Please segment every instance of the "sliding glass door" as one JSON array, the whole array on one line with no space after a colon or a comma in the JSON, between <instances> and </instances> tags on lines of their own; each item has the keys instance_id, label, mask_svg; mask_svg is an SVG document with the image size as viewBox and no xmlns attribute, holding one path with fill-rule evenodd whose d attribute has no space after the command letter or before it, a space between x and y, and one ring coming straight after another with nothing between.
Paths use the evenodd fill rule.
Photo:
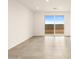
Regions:
<instances>
[{"instance_id":1,"label":"sliding glass door","mask_svg":"<svg viewBox=\"0 0 79 59\"><path fill-rule=\"evenodd\" d=\"M45 16L45 34L64 34L64 16L57 15L55 16Z\"/></svg>"},{"instance_id":2,"label":"sliding glass door","mask_svg":"<svg viewBox=\"0 0 79 59\"><path fill-rule=\"evenodd\" d=\"M54 16L45 16L45 34L54 34Z\"/></svg>"},{"instance_id":3,"label":"sliding glass door","mask_svg":"<svg viewBox=\"0 0 79 59\"><path fill-rule=\"evenodd\" d=\"M54 20L55 22L55 34L64 34L64 16L55 16Z\"/></svg>"}]
</instances>

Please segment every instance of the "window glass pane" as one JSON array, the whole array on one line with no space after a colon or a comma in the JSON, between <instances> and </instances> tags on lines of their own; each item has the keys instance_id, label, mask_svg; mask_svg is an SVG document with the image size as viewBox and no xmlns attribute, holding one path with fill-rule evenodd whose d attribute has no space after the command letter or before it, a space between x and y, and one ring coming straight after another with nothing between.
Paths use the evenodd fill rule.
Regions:
<instances>
[{"instance_id":1,"label":"window glass pane","mask_svg":"<svg viewBox=\"0 0 79 59\"><path fill-rule=\"evenodd\" d=\"M48 34L54 34L54 16L45 16L45 33Z\"/></svg>"},{"instance_id":2,"label":"window glass pane","mask_svg":"<svg viewBox=\"0 0 79 59\"><path fill-rule=\"evenodd\" d=\"M64 24L64 16L55 16L55 24Z\"/></svg>"},{"instance_id":3,"label":"window glass pane","mask_svg":"<svg viewBox=\"0 0 79 59\"><path fill-rule=\"evenodd\" d=\"M64 34L64 16L55 16L55 34Z\"/></svg>"},{"instance_id":4,"label":"window glass pane","mask_svg":"<svg viewBox=\"0 0 79 59\"><path fill-rule=\"evenodd\" d=\"M54 16L45 16L45 24L54 24Z\"/></svg>"}]
</instances>

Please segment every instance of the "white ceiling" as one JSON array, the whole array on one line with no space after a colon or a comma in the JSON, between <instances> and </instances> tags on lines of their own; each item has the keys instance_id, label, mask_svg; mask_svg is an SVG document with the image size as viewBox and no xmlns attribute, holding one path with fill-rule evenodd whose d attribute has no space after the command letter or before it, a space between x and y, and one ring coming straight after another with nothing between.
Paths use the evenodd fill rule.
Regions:
<instances>
[{"instance_id":1,"label":"white ceiling","mask_svg":"<svg viewBox=\"0 0 79 59\"><path fill-rule=\"evenodd\" d=\"M19 2L23 4L27 7L34 11L44 11L48 12L53 11L70 11L70 0L16 0ZM48 2L47 3L47 1L48 1Z\"/></svg>"}]
</instances>

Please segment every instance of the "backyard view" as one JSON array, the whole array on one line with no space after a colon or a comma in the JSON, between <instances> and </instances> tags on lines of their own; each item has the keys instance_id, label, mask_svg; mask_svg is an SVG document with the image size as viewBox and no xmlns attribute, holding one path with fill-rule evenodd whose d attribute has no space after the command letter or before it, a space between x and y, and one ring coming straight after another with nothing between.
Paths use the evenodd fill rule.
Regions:
<instances>
[{"instance_id":1,"label":"backyard view","mask_svg":"<svg viewBox=\"0 0 79 59\"><path fill-rule=\"evenodd\" d=\"M48 34L64 34L64 16L46 16L45 19L45 33Z\"/></svg>"},{"instance_id":2,"label":"backyard view","mask_svg":"<svg viewBox=\"0 0 79 59\"><path fill-rule=\"evenodd\" d=\"M48 34L54 34L54 24L45 24L45 33ZM56 24L55 27L55 34L64 34L64 25L62 24Z\"/></svg>"}]
</instances>

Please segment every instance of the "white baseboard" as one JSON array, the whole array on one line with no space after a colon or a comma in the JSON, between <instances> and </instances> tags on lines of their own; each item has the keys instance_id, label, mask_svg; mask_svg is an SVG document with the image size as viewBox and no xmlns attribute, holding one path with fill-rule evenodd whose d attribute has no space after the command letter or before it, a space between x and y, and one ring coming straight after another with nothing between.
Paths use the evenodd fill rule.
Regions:
<instances>
[{"instance_id":1,"label":"white baseboard","mask_svg":"<svg viewBox=\"0 0 79 59\"><path fill-rule=\"evenodd\" d=\"M24 40L12 45L12 46L7 49L9 50L15 47L29 39L33 37L34 36L31 36L26 39L24 39Z\"/></svg>"}]
</instances>

